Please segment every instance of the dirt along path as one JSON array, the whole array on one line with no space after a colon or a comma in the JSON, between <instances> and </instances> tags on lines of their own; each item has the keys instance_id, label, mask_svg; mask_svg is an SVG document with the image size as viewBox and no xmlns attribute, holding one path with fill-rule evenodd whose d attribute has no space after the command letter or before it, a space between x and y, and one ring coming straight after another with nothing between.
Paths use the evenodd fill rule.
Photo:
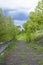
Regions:
<instances>
[{"instance_id":1,"label":"dirt along path","mask_svg":"<svg viewBox=\"0 0 43 65\"><path fill-rule=\"evenodd\" d=\"M39 54L38 54L35 52L34 52L33 48L29 47L28 48L28 44L27 46L24 41L20 40L19 40L16 45L16 49L15 47L6 57L5 55L4 61L5 59L5 64L2 65L42 65L39 63L38 62L37 60L43 58L43 55Z\"/></svg>"}]
</instances>

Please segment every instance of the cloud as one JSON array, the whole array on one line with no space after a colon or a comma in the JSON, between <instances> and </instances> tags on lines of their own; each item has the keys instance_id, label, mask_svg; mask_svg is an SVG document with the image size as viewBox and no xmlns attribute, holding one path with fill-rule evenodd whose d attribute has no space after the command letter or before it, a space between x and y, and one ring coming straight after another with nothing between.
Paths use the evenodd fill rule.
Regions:
<instances>
[{"instance_id":1,"label":"cloud","mask_svg":"<svg viewBox=\"0 0 43 65\"><path fill-rule=\"evenodd\" d=\"M34 10L37 5L38 1L41 1L39 0L0 0L0 8L3 8L4 10L4 14L8 16L11 16L13 18L16 25L22 25L28 18L28 14L30 11L34 11Z\"/></svg>"},{"instance_id":2,"label":"cloud","mask_svg":"<svg viewBox=\"0 0 43 65\"><path fill-rule=\"evenodd\" d=\"M34 9L37 4L39 0L0 0L0 7L5 8L6 8L10 9L8 8L12 9L23 8L28 9L28 11L34 10Z\"/></svg>"},{"instance_id":3,"label":"cloud","mask_svg":"<svg viewBox=\"0 0 43 65\"><path fill-rule=\"evenodd\" d=\"M5 11L4 9L4 14L7 16L11 16L13 19L15 24L18 25L22 25L29 17L28 16L28 12L27 14L26 10L22 9L24 10L20 9L15 9L17 10L13 9L6 9Z\"/></svg>"},{"instance_id":4,"label":"cloud","mask_svg":"<svg viewBox=\"0 0 43 65\"><path fill-rule=\"evenodd\" d=\"M7 16L11 16L14 20L25 21L28 19L28 13L25 11L21 11L9 10L4 10L4 14Z\"/></svg>"},{"instance_id":5,"label":"cloud","mask_svg":"<svg viewBox=\"0 0 43 65\"><path fill-rule=\"evenodd\" d=\"M18 25L16 26L21 25L21 27L24 22L24 21L22 21L14 20L15 25ZM26 22L27 21L25 21L25 22Z\"/></svg>"},{"instance_id":6,"label":"cloud","mask_svg":"<svg viewBox=\"0 0 43 65\"><path fill-rule=\"evenodd\" d=\"M17 12L13 15L13 19L22 21L26 21L28 18L28 14L25 12L26 13L22 12Z\"/></svg>"}]
</instances>

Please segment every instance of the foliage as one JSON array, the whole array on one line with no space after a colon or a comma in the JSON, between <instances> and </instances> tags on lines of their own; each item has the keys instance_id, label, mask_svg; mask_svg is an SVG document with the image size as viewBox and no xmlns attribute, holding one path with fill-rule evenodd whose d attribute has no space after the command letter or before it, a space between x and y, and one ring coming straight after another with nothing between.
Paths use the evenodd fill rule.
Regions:
<instances>
[{"instance_id":1,"label":"foliage","mask_svg":"<svg viewBox=\"0 0 43 65\"><path fill-rule=\"evenodd\" d=\"M29 18L30 17L28 21L27 22L23 24L24 31L27 37L27 40L31 40L32 34L34 38L34 34L37 34L35 32L42 30L43 30L43 0L41 0L36 7L36 8L34 12L30 12Z\"/></svg>"},{"instance_id":2,"label":"foliage","mask_svg":"<svg viewBox=\"0 0 43 65\"><path fill-rule=\"evenodd\" d=\"M4 16L3 11L4 10L0 9L0 42L7 41L13 39L15 39L17 34L18 29L15 25L12 18L8 16Z\"/></svg>"}]
</instances>

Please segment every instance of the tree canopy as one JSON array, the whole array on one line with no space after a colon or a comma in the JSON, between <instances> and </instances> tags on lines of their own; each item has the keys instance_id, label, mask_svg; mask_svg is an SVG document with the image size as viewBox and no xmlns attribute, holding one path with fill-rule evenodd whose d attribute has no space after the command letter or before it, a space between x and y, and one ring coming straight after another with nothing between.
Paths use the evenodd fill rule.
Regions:
<instances>
[{"instance_id":1,"label":"tree canopy","mask_svg":"<svg viewBox=\"0 0 43 65\"><path fill-rule=\"evenodd\" d=\"M15 25L12 18L8 16L4 16L3 11L4 10L0 9L0 42L3 41L12 40L10 39L15 39L17 34L17 30L18 30L17 26L15 26Z\"/></svg>"},{"instance_id":2,"label":"tree canopy","mask_svg":"<svg viewBox=\"0 0 43 65\"><path fill-rule=\"evenodd\" d=\"M29 20L27 20L27 22L23 24L23 27L27 36L27 39L29 39L32 33L33 35L36 31L43 30L43 0L41 0L36 7L35 11L31 12L30 12L29 16Z\"/></svg>"}]
</instances>

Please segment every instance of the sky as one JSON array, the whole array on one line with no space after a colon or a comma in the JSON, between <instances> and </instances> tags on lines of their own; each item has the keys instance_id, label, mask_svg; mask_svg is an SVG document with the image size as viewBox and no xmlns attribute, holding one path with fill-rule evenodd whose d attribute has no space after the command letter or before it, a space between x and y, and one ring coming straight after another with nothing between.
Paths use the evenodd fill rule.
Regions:
<instances>
[{"instance_id":1,"label":"sky","mask_svg":"<svg viewBox=\"0 0 43 65\"><path fill-rule=\"evenodd\" d=\"M35 8L40 0L0 0L0 8L3 8L4 10L5 15L11 16L13 18L16 25L21 25L26 21L27 21L29 17L29 13L30 11L34 11Z\"/></svg>"}]
</instances>

